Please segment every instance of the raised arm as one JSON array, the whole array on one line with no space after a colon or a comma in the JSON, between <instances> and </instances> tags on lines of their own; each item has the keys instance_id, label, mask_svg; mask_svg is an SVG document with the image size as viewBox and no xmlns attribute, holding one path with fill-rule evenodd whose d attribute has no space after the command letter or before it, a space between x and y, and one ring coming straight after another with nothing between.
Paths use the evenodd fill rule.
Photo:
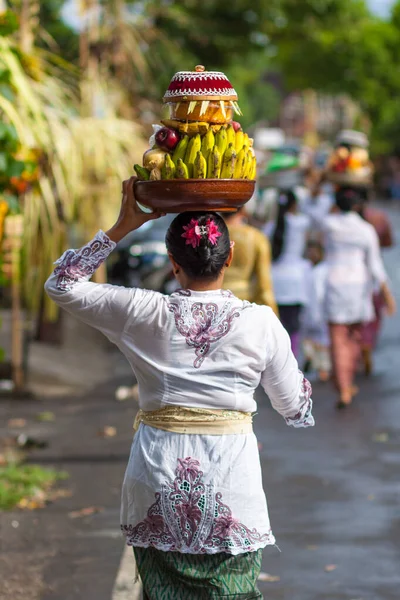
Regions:
<instances>
[{"instance_id":1,"label":"raised arm","mask_svg":"<svg viewBox=\"0 0 400 600\"><path fill-rule=\"evenodd\" d=\"M314 419L312 415L312 401L311 397L312 389L309 382L299 370L297 361L291 350L290 340L287 333L275 315L271 315L271 319L268 342L271 350L266 367L261 378L261 384L267 394L274 409L282 415L289 426L298 427L308 427L314 425Z\"/></svg>"},{"instance_id":2,"label":"raised arm","mask_svg":"<svg viewBox=\"0 0 400 600\"><path fill-rule=\"evenodd\" d=\"M68 250L57 260L55 269L45 284L45 289L50 298L60 306L83 322L100 330L111 340L117 343L128 319L133 317L136 312L140 311L139 306L145 298L146 293L138 289L131 289L105 284L97 284L88 282L96 269L104 262L120 240L131 231L138 228L147 220L156 218L161 215L157 213L149 215L140 212L134 199L133 187L135 178L131 179L123 183L123 196L120 215L116 224L106 233L99 231L93 240L78 250Z\"/></svg>"},{"instance_id":3,"label":"raised arm","mask_svg":"<svg viewBox=\"0 0 400 600\"><path fill-rule=\"evenodd\" d=\"M116 245L104 232L99 231L93 240L78 250L67 250L56 262L56 267L45 284L45 289L50 298L61 307L80 320L104 333L110 340L116 342L122 333L128 316L134 309L135 301L138 301L141 290L129 289L111 285L90 283L89 280L95 271L106 259Z\"/></svg>"}]
</instances>

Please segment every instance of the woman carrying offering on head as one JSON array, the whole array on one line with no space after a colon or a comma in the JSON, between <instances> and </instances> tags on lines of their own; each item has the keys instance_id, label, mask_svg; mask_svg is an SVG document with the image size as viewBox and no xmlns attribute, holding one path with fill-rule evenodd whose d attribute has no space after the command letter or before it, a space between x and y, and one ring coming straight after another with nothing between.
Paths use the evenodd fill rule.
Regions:
<instances>
[{"instance_id":1,"label":"woman carrying offering on head","mask_svg":"<svg viewBox=\"0 0 400 600\"><path fill-rule=\"evenodd\" d=\"M122 207L117 223L105 233L100 231L91 242L79 250L68 250L57 262L57 267L46 284L47 293L59 305L78 318L101 331L119 347L130 363L138 381L140 410L135 421L135 434L122 489L121 526L128 544L133 547L146 598L152 600L195 598L263 598L257 588L262 548L275 543L269 520L257 444L252 425L252 415L256 410L254 393L260 382L275 409L294 427L313 426L311 388L304 378L291 351L289 338L271 308L242 301L223 289L223 277L233 258L228 230L222 218L214 213L184 213L177 216L168 229L166 242L175 275L183 289L169 296L150 291L90 283L91 276L122 238L147 220L159 216L142 214L134 201L134 178L124 182Z\"/></svg>"},{"instance_id":2,"label":"woman carrying offering on head","mask_svg":"<svg viewBox=\"0 0 400 600\"><path fill-rule=\"evenodd\" d=\"M333 372L339 396L338 407L342 408L350 404L357 390L354 385L354 378L360 356L363 326L374 318L373 295L375 288L381 293L387 314L392 315L396 309L395 301L389 287L379 248L379 241L375 229L358 214L363 201L362 191L348 187L340 187L336 193L336 211L325 218L322 225L325 234L326 260L328 270L325 297L325 311L330 331Z\"/></svg>"}]
</instances>

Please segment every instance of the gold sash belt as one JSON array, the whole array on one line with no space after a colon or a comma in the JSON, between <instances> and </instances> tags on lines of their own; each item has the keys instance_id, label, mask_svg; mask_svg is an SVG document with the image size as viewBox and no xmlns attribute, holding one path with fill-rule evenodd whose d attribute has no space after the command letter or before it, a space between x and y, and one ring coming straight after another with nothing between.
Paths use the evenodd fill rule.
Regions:
<instances>
[{"instance_id":1,"label":"gold sash belt","mask_svg":"<svg viewBox=\"0 0 400 600\"><path fill-rule=\"evenodd\" d=\"M184 434L195 434L212 435L235 434L251 433L253 431L252 424L252 414L245 412L226 410L218 410L173 406L169 406L153 411L147 411L139 410L134 423L135 432L141 423L159 429L166 431Z\"/></svg>"}]
</instances>

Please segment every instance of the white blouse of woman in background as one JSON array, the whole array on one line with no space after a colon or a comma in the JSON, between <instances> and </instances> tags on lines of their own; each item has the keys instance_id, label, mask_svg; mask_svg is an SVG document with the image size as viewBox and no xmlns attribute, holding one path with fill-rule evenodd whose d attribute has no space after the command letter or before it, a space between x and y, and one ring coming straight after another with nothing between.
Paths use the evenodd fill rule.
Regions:
<instances>
[{"instance_id":1,"label":"white blouse of woman in background","mask_svg":"<svg viewBox=\"0 0 400 600\"><path fill-rule=\"evenodd\" d=\"M268 223L264 229L264 233L271 239L272 255L272 277L275 297L279 312L281 322L290 335L293 353L297 356L299 349L301 317L302 310L308 301L307 283L310 264L304 257L311 220L308 216L299 212L296 195L290 190L280 192L278 213L276 221Z\"/></svg>"},{"instance_id":2,"label":"white blouse of woman in background","mask_svg":"<svg viewBox=\"0 0 400 600\"><path fill-rule=\"evenodd\" d=\"M375 290L381 290L388 315L396 311L395 301L389 289L387 276L380 253L379 242L375 229L360 216L357 211L362 202L362 197L357 189L341 188L336 192L336 212L325 217L320 224L325 238L325 260L327 267L327 280L324 305L325 317L329 325L331 342L333 371L339 395L338 407L342 408L350 403L357 390L354 385L354 379L361 351L361 338L363 323L371 321L374 317L373 295Z\"/></svg>"}]
</instances>

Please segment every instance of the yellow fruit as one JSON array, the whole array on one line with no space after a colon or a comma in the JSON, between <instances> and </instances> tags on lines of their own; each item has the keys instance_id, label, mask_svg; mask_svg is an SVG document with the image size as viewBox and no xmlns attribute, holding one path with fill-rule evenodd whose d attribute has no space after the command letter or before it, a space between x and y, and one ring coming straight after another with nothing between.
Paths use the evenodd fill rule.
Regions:
<instances>
[{"instance_id":1,"label":"yellow fruit","mask_svg":"<svg viewBox=\"0 0 400 600\"><path fill-rule=\"evenodd\" d=\"M228 144L227 139L227 133L225 128L221 128L217 133L215 137L215 145L217 146L221 156L223 156L226 150Z\"/></svg>"},{"instance_id":2,"label":"yellow fruit","mask_svg":"<svg viewBox=\"0 0 400 600\"><path fill-rule=\"evenodd\" d=\"M251 180L255 180L257 175L257 168L256 159L255 155L252 159L252 163L251 174L250 178Z\"/></svg>"},{"instance_id":3,"label":"yellow fruit","mask_svg":"<svg viewBox=\"0 0 400 600\"><path fill-rule=\"evenodd\" d=\"M171 157L168 153L166 156L165 163L162 169L161 170L161 178L164 179L173 179L175 176L175 169L176 171L175 165L171 158Z\"/></svg>"},{"instance_id":4,"label":"yellow fruit","mask_svg":"<svg viewBox=\"0 0 400 600\"><path fill-rule=\"evenodd\" d=\"M243 177L246 179L250 179L250 177L252 169L252 161L253 157L248 148L246 155L246 157L244 169L244 173Z\"/></svg>"},{"instance_id":5,"label":"yellow fruit","mask_svg":"<svg viewBox=\"0 0 400 600\"><path fill-rule=\"evenodd\" d=\"M244 175L247 153L247 147L244 146L237 155L236 164L235 163L234 174L234 179L243 179Z\"/></svg>"},{"instance_id":6,"label":"yellow fruit","mask_svg":"<svg viewBox=\"0 0 400 600\"><path fill-rule=\"evenodd\" d=\"M222 162L220 153L217 146L214 146L213 150L209 154L207 168L207 177L212 179L219 178L221 169L221 164Z\"/></svg>"},{"instance_id":7,"label":"yellow fruit","mask_svg":"<svg viewBox=\"0 0 400 600\"><path fill-rule=\"evenodd\" d=\"M227 140L227 145L231 144L232 143L235 147L235 140L236 136L235 131L232 125L231 124L226 128Z\"/></svg>"},{"instance_id":8,"label":"yellow fruit","mask_svg":"<svg viewBox=\"0 0 400 600\"><path fill-rule=\"evenodd\" d=\"M184 159L187 148L189 142L189 138L186 134L179 142L176 147L173 154L172 159L172 160L176 166L177 164L178 159Z\"/></svg>"},{"instance_id":9,"label":"yellow fruit","mask_svg":"<svg viewBox=\"0 0 400 600\"><path fill-rule=\"evenodd\" d=\"M236 132L235 139L235 149L238 154L241 150L243 146L244 142L244 135L243 131L240 130Z\"/></svg>"},{"instance_id":10,"label":"yellow fruit","mask_svg":"<svg viewBox=\"0 0 400 600\"><path fill-rule=\"evenodd\" d=\"M186 165L183 161L183 160L179 158L176 164L175 178L180 179L187 179L189 178L189 174L188 169Z\"/></svg>"},{"instance_id":11,"label":"yellow fruit","mask_svg":"<svg viewBox=\"0 0 400 600\"><path fill-rule=\"evenodd\" d=\"M215 137L213 132L212 129L209 129L206 134L202 139L201 150L202 154L207 161L210 152L213 148L215 144Z\"/></svg>"},{"instance_id":12,"label":"yellow fruit","mask_svg":"<svg viewBox=\"0 0 400 600\"><path fill-rule=\"evenodd\" d=\"M202 179L206 178L207 168L207 164L206 160L202 154L200 150L197 154L196 158L194 163L193 176L196 179Z\"/></svg>"},{"instance_id":13,"label":"yellow fruit","mask_svg":"<svg viewBox=\"0 0 400 600\"><path fill-rule=\"evenodd\" d=\"M201 138L199 134L197 134L189 141L185 155L184 161L188 169L189 174L189 178L192 178L193 176L194 161L195 161L197 154L201 149Z\"/></svg>"},{"instance_id":14,"label":"yellow fruit","mask_svg":"<svg viewBox=\"0 0 400 600\"><path fill-rule=\"evenodd\" d=\"M235 164L237 155L236 154L233 143L230 143L223 157L222 161L221 176L220 174L221 179L229 179L233 178Z\"/></svg>"}]
</instances>

